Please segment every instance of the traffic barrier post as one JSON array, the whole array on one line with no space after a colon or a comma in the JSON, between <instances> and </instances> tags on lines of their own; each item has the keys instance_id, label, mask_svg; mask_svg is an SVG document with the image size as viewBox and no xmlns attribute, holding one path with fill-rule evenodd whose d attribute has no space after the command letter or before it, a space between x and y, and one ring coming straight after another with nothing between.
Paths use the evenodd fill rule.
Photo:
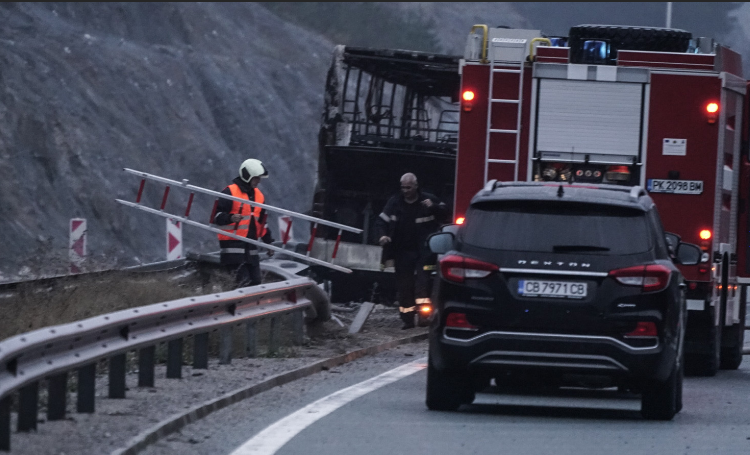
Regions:
<instances>
[{"instance_id":1,"label":"traffic barrier post","mask_svg":"<svg viewBox=\"0 0 750 455\"><path fill-rule=\"evenodd\" d=\"M139 372L138 383L138 387L154 387L155 355L156 347L152 345L139 349L138 354L138 368Z\"/></svg>"}]
</instances>

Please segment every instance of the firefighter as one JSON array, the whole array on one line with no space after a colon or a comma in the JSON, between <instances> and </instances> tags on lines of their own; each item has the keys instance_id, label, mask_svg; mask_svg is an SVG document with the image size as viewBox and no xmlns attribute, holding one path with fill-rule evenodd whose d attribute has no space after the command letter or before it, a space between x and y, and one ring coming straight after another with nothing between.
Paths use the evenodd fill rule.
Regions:
<instances>
[{"instance_id":1,"label":"firefighter","mask_svg":"<svg viewBox=\"0 0 750 455\"><path fill-rule=\"evenodd\" d=\"M216 210L214 222L219 228L229 233L255 240L261 240L267 244L273 243L273 239L266 223L267 211L256 205L220 198ZM238 287L253 286L261 283L261 277L259 251L257 246L233 238L219 233L220 261L222 265L235 272L235 282ZM261 178L268 178L268 172L262 162L256 159L247 159L241 164L238 176L221 193L244 199L250 202L264 203L266 198L258 188ZM267 255L272 257L273 251L267 250Z\"/></svg>"},{"instance_id":2,"label":"firefighter","mask_svg":"<svg viewBox=\"0 0 750 455\"><path fill-rule=\"evenodd\" d=\"M431 311L431 302L429 296L429 285L431 273L434 269L435 255L431 253L426 243L427 237L432 233L436 232L448 213L446 205L435 196L419 189L417 178L413 173L406 173L400 179L401 193L390 198L377 220L377 227L380 245L384 246L384 259L391 257L394 261L400 315L404 324L402 329L409 329L415 327L415 315L419 308Z\"/></svg>"}]
</instances>

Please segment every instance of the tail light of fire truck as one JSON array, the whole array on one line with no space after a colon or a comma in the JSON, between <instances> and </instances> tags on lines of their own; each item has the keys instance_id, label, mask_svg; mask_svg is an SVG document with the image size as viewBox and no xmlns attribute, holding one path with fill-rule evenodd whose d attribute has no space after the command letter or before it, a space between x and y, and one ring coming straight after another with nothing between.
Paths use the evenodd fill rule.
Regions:
<instances>
[{"instance_id":1,"label":"tail light of fire truck","mask_svg":"<svg viewBox=\"0 0 750 455\"><path fill-rule=\"evenodd\" d=\"M630 171L628 166L609 166L605 175L608 181L630 181Z\"/></svg>"},{"instance_id":2,"label":"tail light of fire truck","mask_svg":"<svg viewBox=\"0 0 750 455\"><path fill-rule=\"evenodd\" d=\"M463 217L459 217L455 219L455 224L460 225L464 224L465 220L465 218Z\"/></svg>"},{"instance_id":3,"label":"tail light of fire truck","mask_svg":"<svg viewBox=\"0 0 750 455\"><path fill-rule=\"evenodd\" d=\"M711 102L706 105L707 120L709 124L714 124L718 118L719 108L719 104L715 102Z\"/></svg>"},{"instance_id":4,"label":"tail light of fire truck","mask_svg":"<svg viewBox=\"0 0 750 455\"><path fill-rule=\"evenodd\" d=\"M465 90L462 94L462 109L466 112L472 111L473 106L473 102L475 98L475 93L471 90Z\"/></svg>"},{"instance_id":5,"label":"tail light of fire truck","mask_svg":"<svg viewBox=\"0 0 750 455\"><path fill-rule=\"evenodd\" d=\"M707 229L702 229L699 233L700 240L701 238L700 247L702 251L701 263L707 263L710 256L708 252L710 245L710 240L712 236L712 232ZM704 273L708 271L708 267L706 266L699 267L699 272Z\"/></svg>"}]
</instances>

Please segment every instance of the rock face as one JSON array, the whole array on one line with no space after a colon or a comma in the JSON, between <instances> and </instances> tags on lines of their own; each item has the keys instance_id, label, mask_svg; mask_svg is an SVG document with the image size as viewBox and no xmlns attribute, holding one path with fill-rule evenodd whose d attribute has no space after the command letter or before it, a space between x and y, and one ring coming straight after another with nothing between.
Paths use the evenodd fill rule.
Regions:
<instances>
[{"instance_id":1,"label":"rock face","mask_svg":"<svg viewBox=\"0 0 750 455\"><path fill-rule=\"evenodd\" d=\"M66 271L69 219L87 218L90 268L165 260L165 220L115 203L116 198L135 201L139 179L122 171L126 167L220 191L236 176L240 162L249 157L260 158L272 173L261 186L270 204L301 212L310 211L317 169L317 139L326 75L335 43L294 23L317 24L320 33L327 33L314 18L282 19L258 3L1 3L0 12L0 281L12 279L25 269L39 275ZM483 23L533 28L538 15L525 19L518 4L509 3L383 2L399 16L418 15L437 40L442 53L462 53L470 26ZM750 16L750 10L743 6L730 13L732 26L717 35L744 53L750 40L741 20ZM186 250L204 252L217 250L215 235L187 225L183 233ZM207 222L214 199L197 196L190 218ZM147 182L143 201L158 209L165 185ZM567 16L603 23L612 18L584 15L592 6L570 4ZM172 189L167 207L174 213L184 213L187 194ZM376 17L363 22L386 36L400 24L382 25ZM293 229L299 239L305 238L303 225Z\"/></svg>"},{"instance_id":2,"label":"rock face","mask_svg":"<svg viewBox=\"0 0 750 455\"><path fill-rule=\"evenodd\" d=\"M270 204L301 212L310 210L317 160L317 137L324 84L333 44L320 36L284 22L257 4L169 3L119 3L7 4L0 5L0 160L0 271L5 279L13 278L23 264L35 270L63 268L67 252L69 218L80 217L88 219L88 254L96 261L118 262L123 265L165 259L165 220L115 203L116 197L134 202L140 179L122 171L130 168L220 191L237 175L240 162L252 156L266 162L271 174L261 185ZM216 236L189 226L184 230L185 248L195 251L217 250ZM206 223L213 204L213 198L197 196L190 217ZM147 181L143 200L152 207L159 207L165 185ZM188 193L172 190L168 206L176 213L184 213Z\"/></svg>"}]
</instances>

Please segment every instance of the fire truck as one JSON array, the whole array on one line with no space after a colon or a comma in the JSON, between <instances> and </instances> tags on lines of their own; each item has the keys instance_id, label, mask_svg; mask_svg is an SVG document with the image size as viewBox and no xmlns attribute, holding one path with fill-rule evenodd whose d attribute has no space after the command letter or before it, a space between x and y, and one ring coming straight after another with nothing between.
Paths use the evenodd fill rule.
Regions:
<instances>
[{"instance_id":1,"label":"fire truck","mask_svg":"<svg viewBox=\"0 0 750 455\"><path fill-rule=\"evenodd\" d=\"M693 38L689 32L673 29L588 25L572 27L567 37L546 37L538 30L495 28L479 25L472 27L460 65L460 108L454 202L455 218L460 221L472 197L490 180L563 182L575 185L599 183L646 187L658 207L665 230L679 235L682 241L699 245L704 253L698 266L679 266L686 279L686 303L689 315L686 330L686 365L694 374L712 376L720 369L737 369L741 363L745 326L746 288L750 280L747 257L750 178L747 141L747 81L743 78L740 54L707 38Z\"/></svg>"},{"instance_id":2,"label":"fire truck","mask_svg":"<svg viewBox=\"0 0 750 455\"><path fill-rule=\"evenodd\" d=\"M567 36L545 36L541 31L476 25L470 30L463 57L398 50L377 50L337 46L327 80L321 130L318 182L313 203L313 215L364 229L364 234L344 237L337 260L356 271L334 286L334 290L365 291L369 300L373 286L386 291L393 279L380 269L380 251L371 227L402 173L416 171L422 187L452 203L455 221L459 224L472 197L489 181L545 181L570 184L602 183L645 187L658 206L664 228L704 250L701 264L680 267L686 279L687 332L686 365L694 374L712 376L721 368L737 369L742 361L747 286L750 280L747 257L750 184L750 163L748 156L747 81L743 78L741 55L709 38L693 37L689 32L673 29L591 25L572 26ZM313 252L322 258L329 256L337 233L318 231ZM338 293L339 300L356 297L350 293Z\"/></svg>"}]
</instances>

